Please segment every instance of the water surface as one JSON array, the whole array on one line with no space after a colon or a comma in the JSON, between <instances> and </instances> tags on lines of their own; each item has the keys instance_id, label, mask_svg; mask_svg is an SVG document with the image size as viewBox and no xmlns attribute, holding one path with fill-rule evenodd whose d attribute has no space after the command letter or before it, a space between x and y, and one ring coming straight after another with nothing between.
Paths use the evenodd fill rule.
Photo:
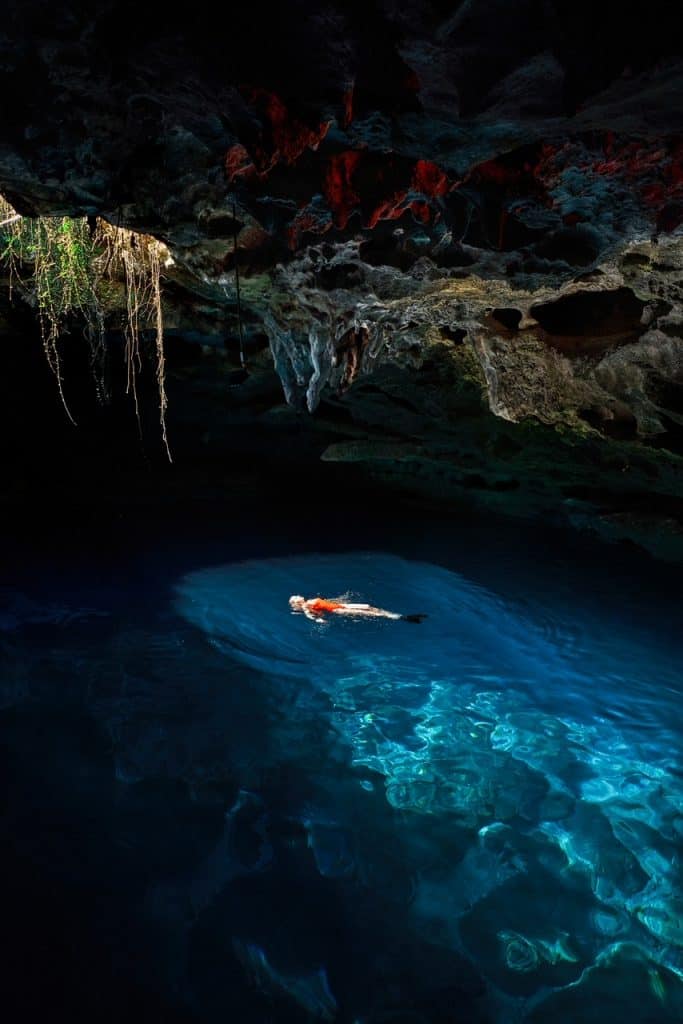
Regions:
<instances>
[{"instance_id":1,"label":"water surface","mask_svg":"<svg viewBox=\"0 0 683 1024\"><path fill-rule=\"evenodd\" d=\"M41 922L63 1005L97 1005L94 989L145 1002L169 1019L265 1021L670 1021L683 1016L683 794L679 610L676 574L629 549L605 549L567 534L405 518L379 522L370 515L330 533L294 515L274 528L248 520L191 531L176 524L157 534L121 535L116 548L73 541L65 556L45 550L11 561L0 614L3 756L10 781L2 828L9 843L8 868L17 878L9 917L18 927L17 962ZM333 595L345 592L398 611L427 613L424 623L334 620L320 626L290 612L286 598L292 593ZM55 1001L50 974L30 998Z\"/></svg>"}]
</instances>

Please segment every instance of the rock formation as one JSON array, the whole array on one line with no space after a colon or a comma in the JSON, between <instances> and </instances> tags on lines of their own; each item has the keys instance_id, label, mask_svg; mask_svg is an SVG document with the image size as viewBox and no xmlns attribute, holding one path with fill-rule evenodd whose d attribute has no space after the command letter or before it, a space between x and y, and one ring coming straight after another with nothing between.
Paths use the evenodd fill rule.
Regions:
<instances>
[{"instance_id":1,"label":"rock formation","mask_svg":"<svg viewBox=\"0 0 683 1024\"><path fill-rule=\"evenodd\" d=\"M377 3L231 7L227 28L218 30L213 6L200 2L190 12L110 0L91 12L73 1L54 9L40 0L7 4L0 30L0 89L9 100L0 134L0 192L22 215L96 216L161 239L173 253L164 284L167 329L205 346L237 352L239 280L244 341L250 377L244 391L213 408L200 394L191 414L214 438L238 416L288 432L294 419L280 405L313 415L307 430L315 458L346 463L389 486L438 500L467 499L515 515L551 514L672 556L683 556L683 344L681 340L683 252L683 60L671 13L665 4L650 5L647 20L610 1L597 17L593 5L555 0ZM225 393L231 370L211 357L203 374ZM172 393L193 386L197 373L169 382ZM268 390L273 365L283 393ZM8 333L15 315L1 300Z\"/></svg>"}]
</instances>

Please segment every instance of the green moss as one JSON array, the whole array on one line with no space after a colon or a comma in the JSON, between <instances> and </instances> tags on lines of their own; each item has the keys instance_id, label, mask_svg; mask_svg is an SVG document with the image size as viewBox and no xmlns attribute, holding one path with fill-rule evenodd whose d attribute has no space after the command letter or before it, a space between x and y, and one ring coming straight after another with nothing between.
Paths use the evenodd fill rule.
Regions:
<instances>
[{"instance_id":1,"label":"green moss","mask_svg":"<svg viewBox=\"0 0 683 1024\"><path fill-rule=\"evenodd\" d=\"M76 317L84 327L91 346L91 363L94 369L102 364L105 318L120 295L118 306L124 310L121 324L126 338L127 390L133 397L138 415L136 377L142 365L139 348L140 331L151 326L155 334L156 376L158 387L162 436L169 457L165 420L166 401L160 275L164 259L169 255L165 246L150 236L140 235L100 220L92 231L87 218L51 217L20 217L4 199L0 196L0 262L8 268L11 288L18 282L27 299L35 304L40 324L46 357L56 379L62 402L69 418L73 420L64 395L58 339ZM106 383L96 375L98 395L107 394Z\"/></svg>"},{"instance_id":2,"label":"green moss","mask_svg":"<svg viewBox=\"0 0 683 1024\"><path fill-rule=\"evenodd\" d=\"M432 364L436 383L440 391L447 397L449 405L457 406L462 413L480 413L487 405L487 397L486 380L481 366L472 346L469 342L455 343L431 332L426 339L427 345L425 350L424 359L427 365ZM423 370L420 376L424 376Z\"/></svg>"}]
</instances>

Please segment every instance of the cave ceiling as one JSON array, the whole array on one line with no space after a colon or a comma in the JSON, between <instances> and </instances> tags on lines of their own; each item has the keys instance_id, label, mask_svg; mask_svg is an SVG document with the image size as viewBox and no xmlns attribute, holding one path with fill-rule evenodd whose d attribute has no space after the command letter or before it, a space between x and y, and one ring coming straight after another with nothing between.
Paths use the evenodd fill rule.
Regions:
<instances>
[{"instance_id":1,"label":"cave ceiling","mask_svg":"<svg viewBox=\"0 0 683 1024\"><path fill-rule=\"evenodd\" d=\"M20 213L98 216L164 240L173 256L166 283L168 323L204 339L235 336L237 323L236 281L239 272L247 351L270 351L290 405L315 411L326 388L342 395L355 377L387 366L409 371L446 362L468 385L475 381L491 414L505 422L536 421L607 437L644 441L679 457L683 430L683 307L683 63L675 4L651 3L647 8L560 0L493 0L262 4L168 6L113 1L95 4L5 3L0 24L0 192ZM393 418L393 441L425 440L435 422L453 421L442 379L416 421ZM375 401L368 392L351 413L367 432ZM360 458L348 444L327 452L328 458ZM681 489L667 475L666 494Z\"/></svg>"},{"instance_id":2,"label":"cave ceiling","mask_svg":"<svg viewBox=\"0 0 683 1024\"><path fill-rule=\"evenodd\" d=\"M201 2L188 9L116 2L56 5L30 1L5 5L0 30L0 87L4 99L0 146L0 186L19 211L97 214L157 234L170 243L180 262L218 294L231 287L235 234L244 277L290 266L315 246L316 286L321 292L366 283L365 292L382 290L381 281L360 281L377 266L391 268L383 289L406 292L473 272L528 288L567 281L631 242L675 230L683 218L683 64L671 5L649 5L646 17L618 4L477 0L460 3L241 4L219 7Z\"/></svg>"}]
</instances>

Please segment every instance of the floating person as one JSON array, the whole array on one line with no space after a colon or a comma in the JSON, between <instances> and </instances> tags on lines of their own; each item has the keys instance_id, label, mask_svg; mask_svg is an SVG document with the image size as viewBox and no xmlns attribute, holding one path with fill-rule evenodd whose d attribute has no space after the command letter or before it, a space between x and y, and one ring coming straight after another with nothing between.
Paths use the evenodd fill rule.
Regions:
<instances>
[{"instance_id":1,"label":"floating person","mask_svg":"<svg viewBox=\"0 0 683 1024\"><path fill-rule=\"evenodd\" d=\"M343 615L352 617L383 618L419 623L427 616L423 614L413 614L405 615L372 606L366 603L350 602L342 598L329 599L318 597L307 599L300 595L292 595L289 599L289 605L294 613L303 613L308 618L317 622L326 622L325 614L332 614Z\"/></svg>"}]
</instances>

